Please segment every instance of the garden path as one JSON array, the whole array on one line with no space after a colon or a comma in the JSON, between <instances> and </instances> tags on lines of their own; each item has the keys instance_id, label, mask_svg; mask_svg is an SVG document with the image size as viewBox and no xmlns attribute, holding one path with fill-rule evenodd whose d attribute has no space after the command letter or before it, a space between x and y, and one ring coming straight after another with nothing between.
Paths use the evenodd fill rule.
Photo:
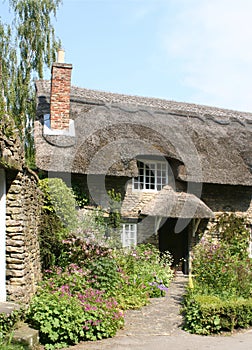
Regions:
<instances>
[{"instance_id":1,"label":"garden path","mask_svg":"<svg viewBox=\"0 0 252 350\"><path fill-rule=\"evenodd\" d=\"M188 279L188 277L178 273L176 277L172 282L167 294L164 298L152 298L150 304L144 307L140 310L131 310L126 312L124 329L120 330L115 337L93 342L83 342L75 346L65 349L68 350L228 350L232 349L241 350L247 350L252 348L252 330L241 332L231 336L202 336L189 334L181 329L182 317L180 314L181 302Z\"/></svg>"}]
</instances>

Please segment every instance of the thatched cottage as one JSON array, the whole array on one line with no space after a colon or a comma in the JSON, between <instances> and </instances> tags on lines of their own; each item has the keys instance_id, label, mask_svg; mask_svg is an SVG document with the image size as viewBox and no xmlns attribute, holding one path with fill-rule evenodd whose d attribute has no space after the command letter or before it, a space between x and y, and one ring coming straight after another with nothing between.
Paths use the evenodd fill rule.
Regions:
<instances>
[{"instance_id":1,"label":"thatched cottage","mask_svg":"<svg viewBox=\"0 0 252 350\"><path fill-rule=\"evenodd\" d=\"M77 183L89 196L92 203L106 208L109 204L107 190L114 189L122 194L121 211L123 217L122 234L122 241L125 246L143 242L155 242L161 251L169 250L173 253L175 265L182 259L188 260L190 249L200 226L204 225L219 212L238 212L252 218L252 114L230 110L151 98L123 95L80 88L71 86L71 65L60 60L52 66L52 81L36 81L38 105L35 128L36 162L38 168L47 172L49 176L61 176L69 183ZM189 266L185 263L183 268L186 273Z\"/></svg>"},{"instance_id":2,"label":"thatched cottage","mask_svg":"<svg viewBox=\"0 0 252 350\"><path fill-rule=\"evenodd\" d=\"M33 172L25 165L24 154L22 143L19 137L19 132L15 128L13 120L6 115L1 113L0 120L0 224L0 302L11 301L27 303L36 290L38 281L40 281L41 277L40 259L38 234L40 218L41 196L37 186L37 175Z\"/></svg>"}]
</instances>

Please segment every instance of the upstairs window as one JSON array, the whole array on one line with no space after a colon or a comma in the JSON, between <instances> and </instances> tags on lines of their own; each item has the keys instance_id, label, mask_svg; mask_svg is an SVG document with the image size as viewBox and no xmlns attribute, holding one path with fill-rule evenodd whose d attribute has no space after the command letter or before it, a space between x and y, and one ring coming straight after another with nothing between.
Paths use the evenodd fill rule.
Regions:
<instances>
[{"instance_id":1,"label":"upstairs window","mask_svg":"<svg viewBox=\"0 0 252 350\"><path fill-rule=\"evenodd\" d=\"M165 161L151 161L145 160L147 161L139 161L137 162L139 173L138 177L133 178L133 190L160 191L164 186L164 185L168 184L168 163Z\"/></svg>"},{"instance_id":2,"label":"upstairs window","mask_svg":"<svg viewBox=\"0 0 252 350\"><path fill-rule=\"evenodd\" d=\"M125 247L132 247L136 246L137 242L137 224L127 223L123 224L122 225L122 229L121 236L122 246Z\"/></svg>"}]
</instances>

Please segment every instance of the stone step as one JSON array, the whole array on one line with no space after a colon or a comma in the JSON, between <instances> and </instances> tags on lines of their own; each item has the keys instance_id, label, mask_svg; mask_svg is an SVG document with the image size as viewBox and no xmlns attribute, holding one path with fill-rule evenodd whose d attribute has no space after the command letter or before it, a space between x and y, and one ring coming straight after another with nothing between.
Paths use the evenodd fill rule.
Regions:
<instances>
[{"instance_id":1,"label":"stone step","mask_svg":"<svg viewBox=\"0 0 252 350\"><path fill-rule=\"evenodd\" d=\"M13 311L18 310L20 309L20 305L10 302L0 302L0 313L4 313L8 315L12 313Z\"/></svg>"},{"instance_id":2,"label":"stone step","mask_svg":"<svg viewBox=\"0 0 252 350\"><path fill-rule=\"evenodd\" d=\"M39 344L39 331L31 328L26 324L22 324L19 328L14 331L13 340L15 342L16 342L29 346L29 347L31 350L34 346Z\"/></svg>"}]
</instances>

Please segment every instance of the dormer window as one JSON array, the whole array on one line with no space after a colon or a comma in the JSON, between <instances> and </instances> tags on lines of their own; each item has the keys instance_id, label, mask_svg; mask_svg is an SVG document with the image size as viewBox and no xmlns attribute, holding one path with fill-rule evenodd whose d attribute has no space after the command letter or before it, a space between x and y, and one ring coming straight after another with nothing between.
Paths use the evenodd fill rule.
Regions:
<instances>
[{"instance_id":1,"label":"dormer window","mask_svg":"<svg viewBox=\"0 0 252 350\"><path fill-rule=\"evenodd\" d=\"M145 160L138 160L137 163L139 171L138 177L133 178L133 190L154 191L160 191L168 182L168 165L167 161Z\"/></svg>"}]
</instances>

